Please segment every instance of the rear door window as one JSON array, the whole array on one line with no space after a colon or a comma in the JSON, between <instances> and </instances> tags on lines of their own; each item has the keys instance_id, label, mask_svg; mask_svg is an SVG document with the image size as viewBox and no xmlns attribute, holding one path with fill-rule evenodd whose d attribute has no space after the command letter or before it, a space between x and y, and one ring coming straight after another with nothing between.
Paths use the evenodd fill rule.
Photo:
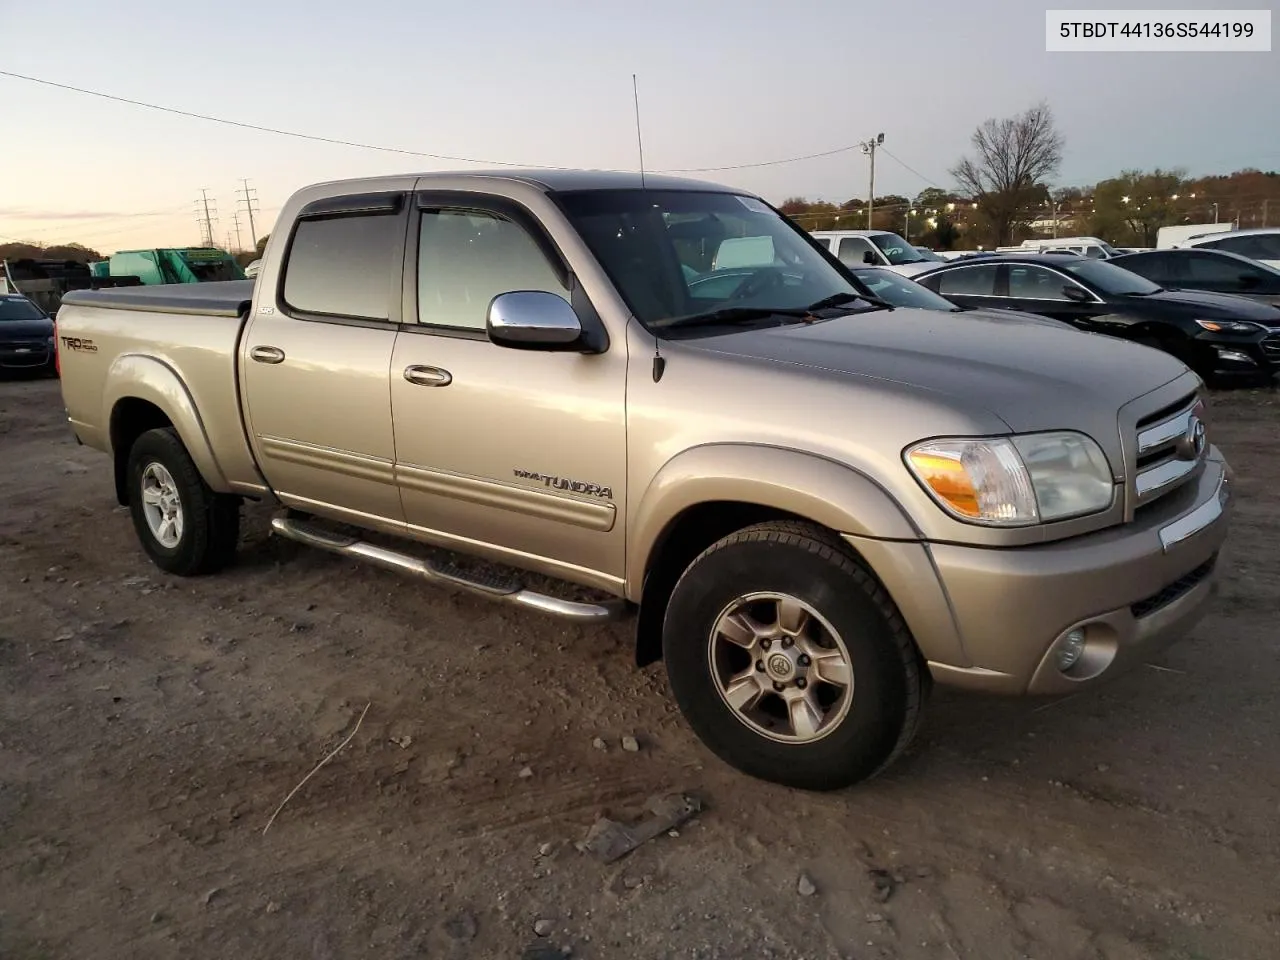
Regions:
<instances>
[{"instance_id":1,"label":"rear door window","mask_svg":"<svg viewBox=\"0 0 1280 960\"><path fill-rule=\"evenodd\" d=\"M930 279L934 281L931 285L936 291L945 296L958 295L995 297L997 270L997 265L989 264L963 267L948 271Z\"/></svg>"},{"instance_id":2,"label":"rear door window","mask_svg":"<svg viewBox=\"0 0 1280 960\"><path fill-rule=\"evenodd\" d=\"M300 220L296 227L285 264L283 298L286 305L296 311L324 316L372 320L388 320L390 316L393 261L400 248L400 219L395 213Z\"/></svg>"}]
</instances>

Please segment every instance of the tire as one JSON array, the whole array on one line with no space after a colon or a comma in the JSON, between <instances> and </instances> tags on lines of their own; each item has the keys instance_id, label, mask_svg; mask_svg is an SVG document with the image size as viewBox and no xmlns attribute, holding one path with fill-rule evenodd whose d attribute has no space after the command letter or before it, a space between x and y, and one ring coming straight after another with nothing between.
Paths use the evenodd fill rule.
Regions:
<instances>
[{"instance_id":1,"label":"tire","mask_svg":"<svg viewBox=\"0 0 1280 960\"><path fill-rule=\"evenodd\" d=\"M191 576L212 573L226 566L234 557L239 535L239 498L218 494L209 489L177 434L172 428L150 430L140 435L130 450L127 467L128 499L135 530L144 549L156 565L167 572L181 576ZM158 512L163 518L175 504L181 526L152 527Z\"/></svg>"},{"instance_id":2,"label":"tire","mask_svg":"<svg viewBox=\"0 0 1280 960\"><path fill-rule=\"evenodd\" d=\"M711 751L727 763L754 777L802 789L835 790L871 778L900 755L915 735L929 686L928 672L903 620L885 590L837 539L812 525L792 522L770 522L749 527L719 540L691 563L675 586L666 614L663 635L664 657L673 694L686 720ZM745 714L728 702L745 688L754 705ZM781 650L794 671L778 695L776 685L787 672L775 655ZM817 712L787 706L801 697L819 701ZM841 649L848 669L846 687L825 678L840 678ZM731 642L717 624L733 628L740 641ZM773 637L763 650L759 636L772 630ZM751 650L742 646L742 639L755 635ZM805 625L797 632L778 631L795 628L798 615ZM752 682L762 689L758 697L749 690ZM774 626L768 626L770 608L776 613ZM756 627L745 632L733 622Z\"/></svg>"}]
</instances>

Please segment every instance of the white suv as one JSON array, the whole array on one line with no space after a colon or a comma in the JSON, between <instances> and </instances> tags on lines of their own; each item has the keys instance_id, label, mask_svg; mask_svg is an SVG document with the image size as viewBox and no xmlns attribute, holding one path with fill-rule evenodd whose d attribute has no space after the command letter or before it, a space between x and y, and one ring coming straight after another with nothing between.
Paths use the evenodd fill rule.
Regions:
<instances>
[{"instance_id":1,"label":"white suv","mask_svg":"<svg viewBox=\"0 0 1280 960\"><path fill-rule=\"evenodd\" d=\"M1180 246L1224 251L1240 255L1275 268L1280 268L1280 228L1256 228L1209 234L1193 238L1185 242Z\"/></svg>"}]
</instances>

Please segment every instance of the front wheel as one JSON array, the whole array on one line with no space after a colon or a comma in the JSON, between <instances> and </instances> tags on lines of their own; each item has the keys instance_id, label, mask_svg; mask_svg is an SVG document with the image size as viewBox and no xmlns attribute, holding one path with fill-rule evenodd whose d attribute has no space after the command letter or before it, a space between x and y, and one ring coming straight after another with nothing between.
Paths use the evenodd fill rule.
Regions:
<instances>
[{"instance_id":1,"label":"front wheel","mask_svg":"<svg viewBox=\"0 0 1280 960\"><path fill-rule=\"evenodd\" d=\"M723 538L698 557L683 574L671 597L664 625L664 656L674 697L691 726L712 751L736 768L762 779L807 789L834 790L871 777L902 753L916 731L927 686L925 671L909 632L885 590L837 540L809 524L779 522L756 525Z\"/></svg>"},{"instance_id":2,"label":"front wheel","mask_svg":"<svg viewBox=\"0 0 1280 960\"><path fill-rule=\"evenodd\" d=\"M234 555L239 535L239 500L235 497L215 493L207 486L181 440L172 428L152 429L138 437L130 452L127 469L130 512L141 544L156 565L167 572L183 577L215 572L230 562Z\"/></svg>"}]
</instances>

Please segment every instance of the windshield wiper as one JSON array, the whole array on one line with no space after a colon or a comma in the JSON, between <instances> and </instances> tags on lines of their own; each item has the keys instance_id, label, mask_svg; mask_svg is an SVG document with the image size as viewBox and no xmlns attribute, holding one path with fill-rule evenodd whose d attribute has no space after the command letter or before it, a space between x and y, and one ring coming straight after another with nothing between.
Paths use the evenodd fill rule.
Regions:
<instances>
[{"instance_id":1,"label":"windshield wiper","mask_svg":"<svg viewBox=\"0 0 1280 960\"><path fill-rule=\"evenodd\" d=\"M871 294L859 294L847 293L837 293L809 305L806 309L810 313L821 310L841 306L856 300L862 300L878 308L893 309L895 305L888 301Z\"/></svg>"},{"instance_id":2,"label":"windshield wiper","mask_svg":"<svg viewBox=\"0 0 1280 960\"><path fill-rule=\"evenodd\" d=\"M811 315L809 310L802 308L727 307L703 313L673 318L661 324L664 329L684 328L710 325L743 323L780 316L789 318L804 319Z\"/></svg>"},{"instance_id":3,"label":"windshield wiper","mask_svg":"<svg viewBox=\"0 0 1280 960\"><path fill-rule=\"evenodd\" d=\"M750 307L746 306L726 307L704 313L673 318L663 323L662 328L669 329L744 323L778 317L791 318L804 321L821 320L816 314L821 311L840 307L848 303L860 300L871 304L873 309L893 309L893 304L872 295L841 292L822 299L805 307L791 308Z\"/></svg>"}]
</instances>

